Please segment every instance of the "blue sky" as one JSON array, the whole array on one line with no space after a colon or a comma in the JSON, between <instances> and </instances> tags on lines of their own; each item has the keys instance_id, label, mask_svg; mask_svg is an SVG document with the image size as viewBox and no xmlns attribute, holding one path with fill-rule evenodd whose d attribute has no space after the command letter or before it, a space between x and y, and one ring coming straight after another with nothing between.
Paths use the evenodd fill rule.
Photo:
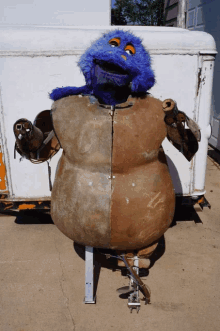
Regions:
<instances>
[{"instance_id":1,"label":"blue sky","mask_svg":"<svg viewBox=\"0 0 220 331\"><path fill-rule=\"evenodd\" d=\"M115 1L115 0L111 0L111 4L113 8Z\"/></svg>"}]
</instances>

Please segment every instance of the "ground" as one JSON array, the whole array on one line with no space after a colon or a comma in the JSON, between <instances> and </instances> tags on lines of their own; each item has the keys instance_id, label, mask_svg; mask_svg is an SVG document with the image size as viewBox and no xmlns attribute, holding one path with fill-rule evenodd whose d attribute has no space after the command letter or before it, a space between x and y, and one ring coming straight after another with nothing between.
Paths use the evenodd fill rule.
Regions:
<instances>
[{"instance_id":1,"label":"ground","mask_svg":"<svg viewBox=\"0 0 220 331\"><path fill-rule=\"evenodd\" d=\"M0 215L0 331L82 331L113 330L122 331L139 330L162 331L199 331L203 330L216 331L220 330L220 263L220 204L219 200L220 192L220 167L209 155L206 180L206 198L211 205L211 209L206 208L202 211L200 207L190 208L178 208L173 225L165 234L161 241L148 275L143 275L142 280L151 288L151 305L142 305L138 315L135 311L131 314L127 306L127 299L121 299L115 289L127 285L129 280L118 271L112 271L111 261L103 263L103 258L97 258L97 276L100 263L102 267L98 281L96 304L84 304L84 287L85 263L78 248L53 225L49 215L31 215L22 217ZM215 156L214 150L209 150L210 156Z\"/></svg>"}]
</instances>

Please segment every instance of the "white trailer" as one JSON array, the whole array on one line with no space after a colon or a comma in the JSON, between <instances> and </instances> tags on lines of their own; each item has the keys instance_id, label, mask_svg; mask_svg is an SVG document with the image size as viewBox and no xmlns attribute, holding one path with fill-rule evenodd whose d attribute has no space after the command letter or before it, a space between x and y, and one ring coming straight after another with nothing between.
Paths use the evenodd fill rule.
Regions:
<instances>
[{"instance_id":1,"label":"white trailer","mask_svg":"<svg viewBox=\"0 0 220 331\"><path fill-rule=\"evenodd\" d=\"M49 191L47 162L36 165L25 159L20 160L20 156L14 157L14 150L15 138L13 132L13 124L20 118L26 118L32 121L41 110L50 109L52 103L47 94L57 87L68 86L81 86L85 84L84 77L77 66L77 62L87 47L103 33L116 28L112 26L51 27L10 27L2 26L0 36L1 110L0 127L1 133L0 142L1 146L0 163L0 209L19 209L44 208L49 209L51 192ZM190 162L165 138L163 145L177 196L191 197L197 200L205 194L205 177L207 156L208 140L211 134L210 117L213 71L216 52L215 42L212 36L204 32L192 31L179 28L163 27L156 27L127 26L118 28L131 31L141 38L152 58L152 65L156 78L156 85L149 91L153 96L162 100L172 97L177 103L178 109L184 112L201 127L201 138L198 151ZM51 159L52 177L53 182L55 176L56 166L62 150Z\"/></svg>"}]
</instances>

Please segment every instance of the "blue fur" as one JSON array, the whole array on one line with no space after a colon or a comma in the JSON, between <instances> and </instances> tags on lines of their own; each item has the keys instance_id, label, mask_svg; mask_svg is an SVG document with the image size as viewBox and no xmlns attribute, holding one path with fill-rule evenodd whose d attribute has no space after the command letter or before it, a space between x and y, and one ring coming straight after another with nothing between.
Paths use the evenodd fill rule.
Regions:
<instances>
[{"instance_id":1,"label":"blue fur","mask_svg":"<svg viewBox=\"0 0 220 331\"><path fill-rule=\"evenodd\" d=\"M50 95L50 98L55 101L67 96L72 95L86 94L90 94L91 90L89 87L90 86L84 85L86 86L78 87L74 87L66 86L68 87L57 88L52 91Z\"/></svg>"},{"instance_id":2,"label":"blue fur","mask_svg":"<svg viewBox=\"0 0 220 331\"><path fill-rule=\"evenodd\" d=\"M143 46L140 38L137 37L130 32L121 30L114 30L104 35L92 44L81 57L78 64L86 80L86 86L80 87L67 87L54 89L50 95L50 99L57 100L66 96L70 95L83 93L86 94L92 94L93 88L93 76L95 63L94 60L102 60L114 64L116 64L126 70L131 78L130 90L132 95L141 93L145 93L155 84L155 78L151 66L151 60L149 55ZM128 43L132 44L136 49L136 53L132 55L126 53L124 49ZM116 37L120 38L121 42L119 46L113 47L109 44L109 40ZM126 56L127 60L122 59L122 55Z\"/></svg>"}]
</instances>

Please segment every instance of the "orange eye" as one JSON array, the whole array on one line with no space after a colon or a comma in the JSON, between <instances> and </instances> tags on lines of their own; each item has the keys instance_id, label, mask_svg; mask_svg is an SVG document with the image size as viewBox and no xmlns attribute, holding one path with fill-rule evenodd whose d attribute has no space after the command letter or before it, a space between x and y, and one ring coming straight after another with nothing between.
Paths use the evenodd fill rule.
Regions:
<instances>
[{"instance_id":1,"label":"orange eye","mask_svg":"<svg viewBox=\"0 0 220 331\"><path fill-rule=\"evenodd\" d=\"M136 52L135 47L133 45L129 44L125 47L124 51L125 49L125 52L131 55L134 55Z\"/></svg>"},{"instance_id":2,"label":"orange eye","mask_svg":"<svg viewBox=\"0 0 220 331\"><path fill-rule=\"evenodd\" d=\"M116 47L120 46L120 38L114 38L110 40L109 43L112 47Z\"/></svg>"}]
</instances>

